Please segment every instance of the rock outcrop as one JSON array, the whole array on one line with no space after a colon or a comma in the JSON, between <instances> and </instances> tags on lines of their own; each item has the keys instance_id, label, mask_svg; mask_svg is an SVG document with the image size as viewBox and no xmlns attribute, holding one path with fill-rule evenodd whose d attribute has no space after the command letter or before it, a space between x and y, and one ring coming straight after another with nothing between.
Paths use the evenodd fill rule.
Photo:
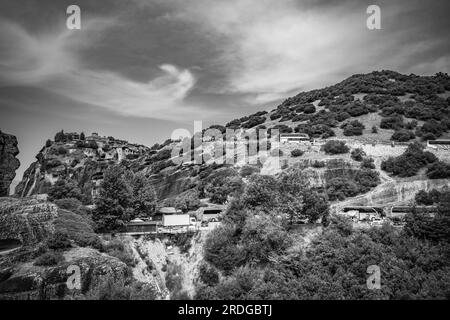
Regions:
<instances>
[{"instance_id":1,"label":"rock outcrop","mask_svg":"<svg viewBox=\"0 0 450 320\"><path fill-rule=\"evenodd\" d=\"M74 235L76 232L80 236L88 236L91 229L83 227L75 218L83 219L75 213L68 215L66 210L61 210L54 204L41 199L33 199L1 198L0 203L0 300L11 299L40 299L86 299L89 292L100 284L106 279L111 278L115 281L123 281L131 276L128 266L117 258L109 255L86 245L82 246ZM47 253L53 252L48 248L48 241L55 232L66 231L71 245L64 249L62 261L51 265L36 265L36 259ZM67 285L67 281L71 273L68 266L79 267L81 288L72 288Z\"/></svg>"},{"instance_id":2,"label":"rock outcrop","mask_svg":"<svg viewBox=\"0 0 450 320\"><path fill-rule=\"evenodd\" d=\"M0 197L9 195L9 188L16 174L16 170L19 168L20 164L19 160L15 157L19 154L18 143L16 137L12 135L4 133L0 129Z\"/></svg>"},{"instance_id":3,"label":"rock outcrop","mask_svg":"<svg viewBox=\"0 0 450 320\"><path fill-rule=\"evenodd\" d=\"M64 254L65 261L57 266L44 268L27 263L2 270L0 270L0 300L43 300L66 299L71 297L75 299L80 297L90 289L95 287L106 277L111 277L118 280L125 278L128 272L127 265L118 259L101 253L96 250L88 248L75 248ZM67 285L68 276L71 274L69 266L77 266L80 271L81 289L71 288Z\"/></svg>"},{"instance_id":4,"label":"rock outcrop","mask_svg":"<svg viewBox=\"0 0 450 320\"><path fill-rule=\"evenodd\" d=\"M38 243L49 237L54 231L54 227L53 223L58 214L56 205L48 202L44 202L34 199L23 199L5 198L0 203L0 241L5 240L14 240L19 241L24 245L33 245Z\"/></svg>"}]
</instances>

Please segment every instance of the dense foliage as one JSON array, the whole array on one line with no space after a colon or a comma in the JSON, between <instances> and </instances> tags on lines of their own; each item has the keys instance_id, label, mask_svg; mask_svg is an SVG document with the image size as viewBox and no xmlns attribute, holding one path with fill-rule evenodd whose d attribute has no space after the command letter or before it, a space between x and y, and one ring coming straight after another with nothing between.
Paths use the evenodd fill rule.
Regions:
<instances>
[{"instance_id":1,"label":"dense foliage","mask_svg":"<svg viewBox=\"0 0 450 320\"><path fill-rule=\"evenodd\" d=\"M382 162L381 167L382 170L389 172L400 177L408 177L416 175L420 169L430 164L437 162L437 159L435 155L427 151L423 151L424 147L420 144L416 142L409 145L407 149L403 154L398 157L390 157L386 160ZM437 172L440 172L440 169L438 168Z\"/></svg>"},{"instance_id":2,"label":"dense foliage","mask_svg":"<svg viewBox=\"0 0 450 320\"><path fill-rule=\"evenodd\" d=\"M255 215L235 208L229 213L235 218L226 220L224 225L210 234L206 246L206 258L209 264L221 271L224 276L218 283L205 279L201 280L197 288L197 299L448 299L450 283L449 239L450 225L450 193L441 201L435 218L414 213L408 216L404 231L400 231L386 224L381 227L354 230L350 221L343 217L333 215L330 225L324 229L323 233L315 237L309 247L302 251L292 240L296 233L285 230L273 212ZM381 272L381 287L378 291L368 289L368 266L377 265Z\"/></svg>"}]
</instances>

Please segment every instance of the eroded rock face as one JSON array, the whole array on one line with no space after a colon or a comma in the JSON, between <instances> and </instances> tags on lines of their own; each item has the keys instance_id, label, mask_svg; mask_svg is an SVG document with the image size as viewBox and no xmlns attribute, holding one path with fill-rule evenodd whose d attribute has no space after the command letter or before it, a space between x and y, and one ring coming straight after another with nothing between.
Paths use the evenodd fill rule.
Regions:
<instances>
[{"instance_id":1,"label":"eroded rock face","mask_svg":"<svg viewBox=\"0 0 450 320\"><path fill-rule=\"evenodd\" d=\"M17 168L19 168L20 164L19 160L15 157L19 154L18 144L17 140L15 136L4 133L0 129L0 197L7 196L9 195L9 188L11 183L15 177Z\"/></svg>"},{"instance_id":2,"label":"eroded rock face","mask_svg":"<svg viewBox=\"0 0 450 320\"><path fill-rule=\"evenodd\" d=\"M106 278L121 281L129 277L130 271L126 264L116 258L89 247L80 247L73 240L72 247L63 252L64 259L55 266L39 266L35 264L36 259L46 252L50 252L46 245L47 241L57 230L56 226L64 210L58 209L56 205L41 199L23 198L1 198L0 203L0 300L9 299L70 299L89 298L84 295ZM81 288L70 288L67 284L67 280L74 270L70 271L69 266L79 267ZM71 221L70 226L76 228L75 221Z\"/></svg>"},{"instance_id":3,"label":"eroded rock face","mask_svg":"<svg viewBox=\"0 0 450 320\"><path fill-rule=\"evenodd\" d=\"M0 240L18 240L24 245L32 245L40 242L54 232L54 228L53 223L54 219L57 215L57 208L54 204L33 199L22 200L11 198L7 198L0 201Z\"/></svg>"},{"instance_id":4,"label":"eroded rock face","mask_svg":"<svg viewBox=\"0 0 450 320\"><path fill-rule=\"evenodd\" d=\"M106 277L111 277L118 280L124 279L129 271L125 263L116 258L101 253L94 249L86 248L74 248L64 254L65 261L57 266L51 267L40 267L29 264L25 264L15 267L0 270L0 300L48 300L77 298L91 289L95 287ZM77 266L80 271L81 289L67 286L68 279L71 274L69 267Z\"/></svg>"}]
</instances>

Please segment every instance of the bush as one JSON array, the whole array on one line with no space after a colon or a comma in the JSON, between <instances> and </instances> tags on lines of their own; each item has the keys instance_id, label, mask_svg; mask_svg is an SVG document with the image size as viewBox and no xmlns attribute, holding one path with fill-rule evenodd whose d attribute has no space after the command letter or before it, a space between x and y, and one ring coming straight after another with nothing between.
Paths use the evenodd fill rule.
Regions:
<instances>
[{"instance_id":1,"label":"bush","mask_svg":"<svg viewBox=\"0 0 450 320\"><path fill-rule=\"evenodd\" d=\"M53 201L57 199L61 199L74 198L81 201L86 197L82 194L81 190L76 183L72 181L68 181L61 177L53 186L51 186L48 194L50 199L48 200Z\"/></svg>"},{"instance_id":2,"label":"bush","mask_svg":"<svg viewBox=\"0 0 450 320\"><path fill-rule=\"evenodd\" d=\"M272 157L283 156L284 152L283 154L283 151L277 148L276 148L272 150L271 149L270 154Z\"/></svg>"},{"instance_id":3,"label":"bush","mask_svg":"<svg viewBox=\"0 0 450 320\"><path fill-rule=\"evenodd\" d=\"M130 248L126 247L119 239L114 239L107 243L104 247L105 252L109 255L117 258L128 266L131 267L135 267L137 263Z\"/></svg>"},{"instance_id":4,"label":"bush","mask_svg":"<svg viewBox=\"0 0 450 320\"><path fill-rule=\"evenodd\" d=\"M325 153L330 154L343 154L348 152L350 150L349 149L343 141L332 140L330 141L329 141L322 146L322 149Z\"/></svg>"},{"instance_id":5,"label":"bush","mask_svg":"<svg viewBox=\"0 0 450 320\"><path fill-rule=\"evenodd\" d=\"M303 112L306 114L311 114L316 112L316 109L314 105L312 104L308 104L304 107Z\"/></svg>"},{"instance_id":6,"label":"bush","mask_svg":"<svg viewBox=\"0 0 450 320\"><path fill-rule=\"evenodd\" d=\"M359 162L363 160L363 159L366 155L366 153L360 148L355 148L357 149L353 149L351 153L351 158L354 160Z\"/></svg>"},{"instance_id":7,"label":"bush","mask_svg":"<svg viewBox=\"0 0 450 320\"><path fill-rule=\"evenodd\" d=\"M209 266L205 263L204 263L200 266L199 270L199 274L200 280L204 283L209 286L213 286L219 283L219 274L214 268Z\"/></svg>"},{"instance_id":8,"label":"bush","mask_svg":"<svg viewBox=\"0 0 450 320\"><path fill-rule=\"evenodd\" d=\"M255 173L259 173L260 171L261 170L257 167L248 165L246 165L241 168L240 173L241 177L245 178L246 177L250 176Z\"/></svg>"},{"instance_id":9,"label":"bush","mask_svg":"<svg viewBox=\"0 0 450 320\"><path fill-rule=\"evenodd\" d=\"M39 266L53 266L58 264L63 261L64 261L64 257L63 256L60 252L56 252L52 251L53 252L47 252L40 256L35 260L34 265Z\"/></svg>"},{"instance_id":10,"label":"bush","mask_svg":"<svg viewBox=\"0 0 450 320\"><path fill-rule=\"evenodd\" d=\"M435 189L433 189L429 192L427 192L423 190L419 191L415 196L415 202L419 205L424 205L428 206L439 203L441 198L442 193Z\"/></svg>"},{"instance_id":11,"label":"bush","mask_svg":"<svg viewBox=\"0 0 450 320\"><path fill-rule=\"evenodd\" d=\"M291 156L294 157L299 157L303 155L305 153L301 150L299 149L295 149L291 151Z\"/></svg>"},{"instance_id":12,"label":"bush","mask_svg":"<svg viewBox=\"0 0 450 320\"><path fill-rule=\"evenodd\" d=\"M364 128L365 128L363 124L357 120L353 120L355 121L351 121L342 125L341 128L344 129L343 134L346 136L351 136L362 135Z\"/></svg>"},{"instance_id":13,"label":"bush","mask_svg":"<svg viewBox=\"0 0 450 320\"><path fill-rule=\"evenodd\" d=\"M404 127L403 118L400 116L393 116L391 117L387 117L382 119L380 124L380 128L385 129L391 129L398 130Z\"/></svg>"},{"instance_id":14,"label":"bush","mask_svg":"<svg viewBox=\"0 0 450 320\"><path fill-rule=\"evenodd\" d=\"M433 179L445 179L450 178L450 165L445 163L441 161L431 164L426 173L428 178Z\"/></svg>"},{"instance_id":15,"label":"bush","mask_svg":"<svg viewBox=\"0 0 450 320\"><path fill-rule=\"evenodd\" d=\"M173 263L169 263L167 267L167 271L165 279L167 288L171 293L173 295L180 292L182 288L183 274L181 265Z\"/></svg>"},{"instance_id":16,"label":"bush","mask_svg":"<svg viewBox=\"0 0 450 320\"><path fill-rule=\"evenodd\" d=\"M60 249L64 249L72 246L68 236L66 232L60 231L56 231L54 234L47 239L47 246L51 249L59 250Z\"/></svg>"},{"instance_id":17,"label":"bush","mask_svg":"<svg viewBox=\"0 0 450 320\"><path fill-rule=\"evenodd\" d=\"M154 300L158 298L158 295L151 285L144 283L134 281L134 279L124 278L118 279L108 275L107 277L102 277L100 282L95 287L90 289L86 294L86 298L89 300Z\"/></svg>"},{"instance_id":18,"label":"bush","mask_svg":"<svg viewBox=\"0 0 450 320\"><path fill-rule=\"evenodd\" d=\"M381 163L381 169L385 171L389 172L400 177L407 177L414 176L420 169L429 164L433 163L437 161L437 159L435 155L429 152L424 152L423 147L420 143L416 142L409 145L406 151L400 156L395 158L391 157Z\"/></svg>"},{"instance_id":19,"label":"bush","mask_svg":"<svg viewBox=\"0 0 450 320\"><path fill-rule=\"evenodd\" d=\"M59 155L63 155L67 154L67 151L65 147L61 146L57 148L57 152Z\"/></svg>"},{"instance_id":20,"label":"bush","mask_svg":"<svg viewBox=\"0 0 450 320\"><path fill-rule=\"evenodd\" d=\"M362 160L361 167L361 168L370 169L375 169L375 167L374 160L371 158L365 158Z\"/></svg>"},{"instance_id":21,"label":"bush","mask_svg":"<svg viewBox=\"0 0 450 320\"><path fill-rule=\"evenodd\" d=\"M401 130L395 131L393 135L391 136L391 140L401 142L405 142L415 138L415 134L411 131L402 129Z\"/></svg>"},{"instance_id":22,"label":"bush","mask_svg":"<svg viewBox=\"0 0 450 320\"><path fill-rule=\"evenodd\" d=\"M375 134L378 133L378 128L375 126L373 126L371 130L371 132Z\"/></svg>"},{"instance_id":23,"label":"bush","mask_svg":"<svg viewBox=\"0 0 450 320\"><path fill-rule=\"evenodd\" d=\"M326 166L326 163L323 161L315 160L312 164L313 167L316 168L322 168Z\"/></svg>"}]
</instances>

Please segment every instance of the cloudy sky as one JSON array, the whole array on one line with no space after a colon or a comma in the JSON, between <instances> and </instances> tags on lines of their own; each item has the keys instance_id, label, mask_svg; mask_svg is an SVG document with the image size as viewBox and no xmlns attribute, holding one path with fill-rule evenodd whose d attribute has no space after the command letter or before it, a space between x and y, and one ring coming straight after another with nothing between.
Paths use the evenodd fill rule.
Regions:
<instances>
[{"instance_id":1,"label":"cloudy sky","mask_svg":"<svg viewBox=\"0 0 450 320\"><path fill-rule=\"evenodd\" d=\"M388 0L379 2L355 0L178 0L88 1L2 0L0 4L0 129L18 136L22 166L17 174L19 179L47 138L53 137L57 130L95 132L149 145L165 140L178 127L192 130L193 120L202 120L204 124L221 123L258 111L272 109L283 99L298 92L333 84L353 74L389 69L404 73L433 74L440 71L450 72L449 1ZM69 30L66 26L66 9L71 3L81 7L81 30ZM381 7L381 30L367 30L367 6L375 4Z\"/></svg>"}]
</instances>

